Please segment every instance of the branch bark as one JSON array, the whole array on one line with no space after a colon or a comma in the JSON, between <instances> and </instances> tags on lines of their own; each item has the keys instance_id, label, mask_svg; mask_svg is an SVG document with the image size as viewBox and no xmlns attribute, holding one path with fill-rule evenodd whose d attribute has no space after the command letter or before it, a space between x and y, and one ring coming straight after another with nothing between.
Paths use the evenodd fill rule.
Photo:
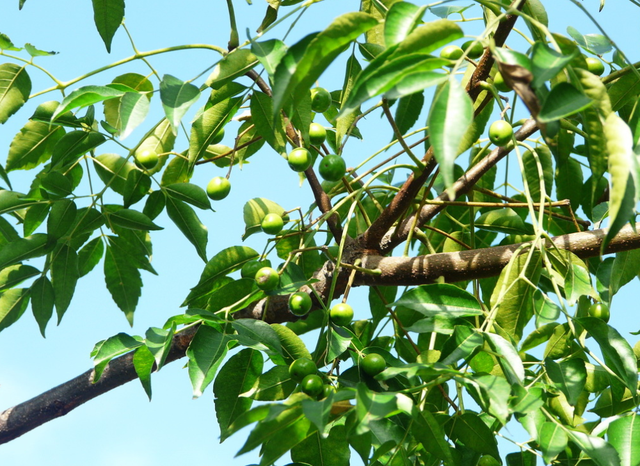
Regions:
<instances>
[{"instance_id":1,"label":"branch bark","mask_svg":"<svg viewBox=\"0 0 640 466\"><path fill-rule=\"evenodd\" d=\"M362 264L365 268L375 270L377 274L359 274L354 282L355 286L386 285L417 285L433 282L442 277L448 282L481 278L498 275L520 244L410 258L402 257L364 256ZM6 410L0 414L0 444L6 443L53 419L63 416L84 403L121 385L137 378L133 364L133 352L110 361L99 382L93 384L93 370L88 371L73 379L27 401ZM582 258L598 256L606 231L602 229L565 235L553 238L553 243L556 247L569 250ZM289 312L286 299L279 299L270 304L266 315L262 316L263 308L256 307L242 311L235 316L247 318L263 318L268 322L275 323L295 320ZM610 243L605 253L612 253L640 248L640 224L633 226L626 225ZM174 336L167 363L183 358L198 327L191 327ZM325 285L330 283L332 266L327 266L325 276L320 277ZM320 284L317 289L324 289Z\"/></svg>"}]
</instances>

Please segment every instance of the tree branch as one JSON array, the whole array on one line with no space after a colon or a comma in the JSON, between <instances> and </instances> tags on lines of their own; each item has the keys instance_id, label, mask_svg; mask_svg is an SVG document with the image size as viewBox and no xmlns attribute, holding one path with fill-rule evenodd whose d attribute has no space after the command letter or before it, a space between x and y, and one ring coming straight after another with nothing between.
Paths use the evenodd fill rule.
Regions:
<instances>
[{"instance_id":1,"label":"tree branch","mask_svg":"<svg viewBox=\"0 0 640 466\"><path fill-rule=\"evenodd\" d=\"M406 286L431 283L442 278L447 282L475 279L498 275L518 248L524 243L450 253L443 253L410 258L402 257L364 256L362 263L363 268L375 270L374 274L357 274L354 286L391 285ZM93 369L77 377L27 401L6 410L0 414L0 444L6 443L53 419L63 416L82 404L121 385L137 378L133 363L133 352L111 360L98 383L92 383ZM606 233L604 229L575 233L552 238L555 247L568 250L582 258L597 256ZM235 317L261 319L273 323L297 320L288 310L286 297L277 296L277 300L270 301L266 315L262 315L264 304L236 313ZM640 248L640 235L634 231L634 227L626 225L607 246L606 254ZM174 336L167 363L183 358L198 327L191 327ZM322 293L330 286L333 265L329 262L322 273L315 276L321 281L312 285ZM636 223L635 230L640 230L640 223Z\"/></svg>"}]
</instances>

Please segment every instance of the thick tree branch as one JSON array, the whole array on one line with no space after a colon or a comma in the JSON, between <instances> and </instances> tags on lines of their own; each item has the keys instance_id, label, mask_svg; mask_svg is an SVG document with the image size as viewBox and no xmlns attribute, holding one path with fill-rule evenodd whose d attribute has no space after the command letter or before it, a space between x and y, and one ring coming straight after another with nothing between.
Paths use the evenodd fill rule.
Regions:
<instances>
[{"instance_id":1,"label":"thick tree branch","mask_svg":"<svg viewBox=\"0 0 640 466\"><path fill-rule=\"evenodd\" d=\"M447 282L481 278L498 275L521 244L482 249L430 255L411 258L403 257L364 256L362 266L376 272L372 274L359 274L353 284L358 286L385 285L417 285L431 283L442 278ZM110 361L99 382L92 383L93 374L91 370L32 399L8 409L0 414L0 444L8 442L53 419L63 416L82 404L125 383L137 378L133 364L133 352ZM553 238L553 244L559 248L569 250L582 258L598 256L607 230L600 229L586 232L574 233ZM291 321L298 319L289 312L286 297L270 301L266 315L262 315L264 304L236 313L236 317L261 319L271 323ZM627 224L610 243L605 253L640 249L640 236ZM167 363L183 357L197 329L192 327L174 336ZM322 293L329 289L333 268L327 265L317 277L320 281L313 286ZM634 228L640 231L640 222Z\"/></svg>"}]
</instances>

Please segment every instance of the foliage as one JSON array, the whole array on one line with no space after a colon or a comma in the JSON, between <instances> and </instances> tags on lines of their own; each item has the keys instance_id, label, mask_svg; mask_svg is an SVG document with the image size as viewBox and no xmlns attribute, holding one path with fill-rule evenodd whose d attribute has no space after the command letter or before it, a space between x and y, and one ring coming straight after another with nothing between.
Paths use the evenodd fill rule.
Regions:
<instances>
[{"instance_id":1,"label":"foliage","mask_svg":"<svg viewBox=\"0 0 640 466\"><path fill-rule=\"evenodd\" d=\"M506 460L507 464L535 464L535 455L555 464L640 465L640 430L634 426L638 408L638 361L625 335L589 311L594 302L611 307L614 296L639 273L638 235L625 225L635 220L639 192L640 119L637 110L640 74L617 49L603 78L589 72L586 57L607 55L614 47L606 36L569 29L568 36L550 30L542 1L476 2L468 7L418 5L401 1L363 1L360 10L337 17L330 25L293 43L261 37L278 22L326 6L321 3L271 0L259 34L240 44L231 2L230 50L210 45L221 57L207 77L146 76L125 71L108 84L93 72L72 80L31 96L35 58L50 54L25 45L25 53L0 34L0 47L7 62L0 66L0 124L31 102L38 107L13 139L0 172L0 331L18 321L30 306L43 336L54 312L61 322L83 275L102 273L115 305L133 322L145 272L156 273L151 263L153 232L173 223L204 262L200 281L185 293L184 312L139 337L121 333L97 343L93 352L96 382L112 359L133 353L132 365L150 398L152 372L164 366L174 340L188 329L197 329L185 353L194 396L202 396L211 384L223 441L244 427L253 426L239 454L260 448L262 466L273 464L288 452L295 464L346 466L356 454L365 465L474 465ZM246 199L243 240L266 229L262 220L271 213L285 224L268 230L262 251L239 245L207 254L209 234L199 215L213 206L204 188L191 182L194 172L209 163L224 168L231 183L251 157L282 156L304 146L314 161L299 177L316 201L302 212L264 198ZM96 27L108 51L124 17L124 1L93 2ZM370 309L357 311L358 320L329 318L329 309L354 286L367 286ZM369 113L384 117L383 149L369 155L353 150L353 138L362 138ZM320 114L310 92L330 66L343 68L344 86L331 92L328 107ZM266 286L239 270L259 257L277 264L277 276ZM351 166L340 180L318 180L315 168L333 153ZM313 389L301 389L288 367L303 357L318 367ZM522 425L530 437L514 452L497 443L511 421ZM489 120L503 118L516 130L497 147L488 139ZM438 54L443 47L461 44L481 24L471 43L483 45L483 55ZM288 310L289 296L305 292L311 299L311 313L301 316ZM225 125L238 116L243 122L231 148L219 145ZM148 118L151 103L159 100L164 113L143 136L135 130ZM308 136L312 120L329 127L325 144ZM521 168L500 181L496 175L508 157ZM30 181L14 189L10 177L22 169ZM525 45L511 36L516 22L528 36ZM368 354L380 355L375 368L362 368ZM135 59L176 51L179 47L138 54ZM56 89L63 92L57 102L39 97ZM499 71L508 91L500 91L492 81ZM135 154L153 154L150 163L137 164ZM598 241L596 246L581 243L585 230ZM199 109L191 123L183 119L191 107ZM441 259L439 269L420 265Z\"/></svg>"}]
</instances>

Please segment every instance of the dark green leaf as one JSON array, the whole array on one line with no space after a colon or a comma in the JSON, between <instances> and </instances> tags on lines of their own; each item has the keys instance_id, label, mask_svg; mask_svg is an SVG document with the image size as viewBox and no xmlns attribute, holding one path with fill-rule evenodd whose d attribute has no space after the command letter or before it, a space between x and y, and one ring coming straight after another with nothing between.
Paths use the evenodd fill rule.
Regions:
<instances>
[{"instance_id":1,"label":"dark green leaf","mask_svg":"<svg viewBox=\"0 0 640 466\"><path fill-rule=\"evenodd\" d=\"M74 293L77 281L79 277L78 262L78 257L76 252L67 245L62 245L52 253L51 266L51 280L55 296L55 304L58 317L58 323L60 322L70 303Z\"/></svg>"},{"instance_id":2,"label":"dark green leaf","mask_svg":"<svg viewBox=\"0 0 640 466\"><path fill-rule=\"evenodd\" d=\"M209 326L202 324L187 349L187 355L189 359L188 366L189 375L193 389L193 396L197 397L201 396L204 390L213 380L219 366L222 362L227 352L229 339L228 336Z\"/></svg>"},{"instance_id":3,"label":"dark green leaf","mask_svg":"<svg viewBox=\"0 0 640 466\"><path fill-rule=\"evenodd\" d=\"M97 29L105 45L108 52L110 52L112 40L115 33L124 19L125 5L124 0L92 0L94 15L94 21Z\"/></svg>"},{"instance_id":4,"label":"dark green leaf","mask_svg":"<svg viewBox=\"0 0 640 466\"><path fill-rule=\"evenodd\" d=\"M273 102L272 98L261 92L256 91L252 94L251 103L251 108L252 120L256 128L256 132L265 139L270 146L277 152L281 154L285 154L285 147L286 141L283 127L284 127L282 116L278 114L274 119Z\"/></svg>"},{"instance_id":5,"label":"dark green leaf","mask_svg":"<svg viewBox=\"0 0 640 466\"><path fill-rule=\"evenodd\" d=\"M142 283L139 270L129 262L128 258L116 253L113 246L109 244L106 251L104 265L104 270L106 285L115 303L125 315L130 324L133 324L133 314L137 305L141 293Z\"/></svg>"},{"instance_id":6,"label":"dark green leaf","mask_svg":"<svg viewBox=\"0 0 640 466\"><path fill-rule=\"evenodd\" d=\"M168 215L185 236L194 246L199 256L206 262L206 248L208 240L208 230L200 221L194 210L187 204L180 200L168 197L166 206Z\"/></svg>"},{"instance_id":7,"label":"dark green leaf","mask_svg":"<svg viewBox=\"0 0 640 466\"><path fill-rule=\"evenodd\" d=\"M118 226L129 229L146 231L155 230L161 230L164 228L155 224L144 214L135 210L129 209L120 209L107 215L108 216L109 221Z\"/></svg>"},{"instance_id":8,"label":"dark green leaf","mask_svg":"<svg viewBox=\"0 0 640 466\"><path fill-rule=\"evenodd\" d=\"M176 183L164 187L164 191L171 197L184 201L201 209L211 209L211 204L205 191L200 186L189 183Z\"/></svg>"},{"instance_id":9,"label":"dark green leaf","mask_svg":"<svg viewBox=\"0 0 640 466\"><path fill-rule=\"evenodd\" d=\"M98 382L105 368L112 359L123 354L127 353L136 348L140 347L144 343L124 333L118 333L118 334L96 344L92 352L92 356L94 360L94 368L95 374L93 380L94 383Z\"/></svg>"},{"instance_id":10,"label":"dark green leaf","mask_svg":"<svg viewBox=\"0 0 640 466\"><path fill-rule=\"evenodd\" d=\"M77 130L78 131L72 131L64 135L54 146L51 159L52 167L69 165L77 160L82 155L94 149L106 141L105 136L100 133Z\"/></svg>"},{"instance_id":11,"label":"dark green leaf","mask_svg":"<svg viewBox=\"0 0 640 466\"><path fill-rule=\"evenodd\" d=\"M28 305L30 296L29 289L13 288L0 294L0 331L8 327L17 321L24 313Z\"/></svg>"},{"instance_id":12,"label":"dark green leaf","mask_svg":"<svg viewBox=\"0 0 640 466\"><path fill-rule=\"evenodd\" d=\"M30 290L32 311L43 337L45 336L45 329L53 314L54 304L54 291L51 283L46 276L40 276L31 286Z\"/></svg>"},{"instance_id":13,"label":"dark green leaf","mask_svg":"<svg viewBox=\"0 0 640 466\"><path fill-rule=\"evenodd\" d=\"M53 239L58 239L64 236L75 222L77 211L76 205L72 200L66 199L62 199L53 203L47 222L47 232Z\"/></svg>"},{"instance_id":14,"label":"dark green leaf","mask_svg":"<svg viewBox=\"0 0 640 466\"><path fill-rule=\"evenodd\" d=\"M12 241L1 247L0 248L0 270L6 267L31 258L43 256L50 251L52 247L48 235L39 233L30 236Z\"/></svg>"},{"instance_id":15,"label":"dark green leaf","mask_svg":"<svg viewBox=\"0 0 640 466\"><path fill-rule=\"evenodd\" d=\"M582 111L593 104L592 100L570 84L562 81L552 88L545 100L538 116L539 121L546 123L562 119Z\"/></svg>"},{"instance_id":16,"label":"dark green leaf","mask_svg":"<svg viewBox=\"0 0 640 466\"><path fill-rule=\"evenodd\" d=\"M64 129L58 126L52 126L48 124L30 120L25 125L16 135L12 141L10 147L5 168L7 172L17 169L22 169L27 170L35 167L45 162L51 157L53 148L56 144L64 135Z\"/></svg>"}]
</instances>

